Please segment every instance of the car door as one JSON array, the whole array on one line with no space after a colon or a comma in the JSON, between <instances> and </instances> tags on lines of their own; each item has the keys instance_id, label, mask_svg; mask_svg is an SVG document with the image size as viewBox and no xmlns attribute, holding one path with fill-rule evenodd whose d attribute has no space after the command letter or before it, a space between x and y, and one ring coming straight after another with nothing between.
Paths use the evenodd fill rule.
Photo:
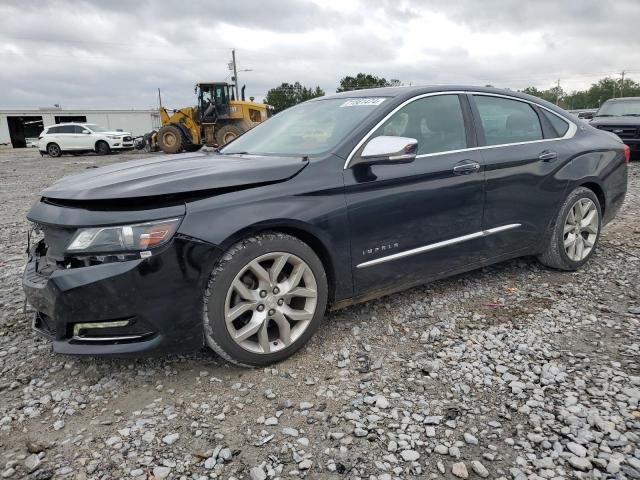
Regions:
<instances>
[{"instance_id":1,"label":"car door","mask_svg":"<svg viewBox=\"0 0 640 480\"><path fill-rule=\"evenodd\" d=\"M62 150L66 151L71 150L77 149L75 145L76 140L74 132L74 125L60 125L56 128L58 128L57 138L57 142Z\"/></svg>"},{"instance_id":2,"label":"car door","mask_svg":"<svg viewBox=\"0 0 640 480\"><path fill-rule=\"evenodd\" d=\"M422 95L408 101L379 123L352 158L356 159L369 140L380 135L410 137L418 140L417 158L412 163L388 165L347 165L344 173L346 198L350 228L352 262L355 294L360 295L372 290L380 290L420 283L433 276L463 267L475 260L475 250L480 244L483 203L483 181L482 158L479 150L469 149L476 143L470 123L471 113L466 98L455 93Z\"/></svg>"},{"instance_id":3,"label":"car door","mask_svg":"<svg viewBox=\"0 0 640 480\"><path fill-rule=\"evenodd\" d=\"M74 149L83 150L90 150L94 148L93 139L91 133L82 133L85 132L91 132L82 125L73 125L73 141Z\"/></svg>"},{"instance_id":4,"label":"car door","mask_svg":"<svg viewBox=\"0 0 640 480\"><path fill-rule=\"evenodd\" d=\"M494 235L484 237L484 257L490 258L522 250L526 251L537 243L564 196L567 182L554 176L559 167L571 154L569 146L560 138L568 132L570 124L554 113L525 100L498 95L477 93L469 96L479 129L478 134L485 170L486 193L483 223L483 230L499 229ZM559 122L555 128L551 122Z\"/></svg>"}]
</instances>

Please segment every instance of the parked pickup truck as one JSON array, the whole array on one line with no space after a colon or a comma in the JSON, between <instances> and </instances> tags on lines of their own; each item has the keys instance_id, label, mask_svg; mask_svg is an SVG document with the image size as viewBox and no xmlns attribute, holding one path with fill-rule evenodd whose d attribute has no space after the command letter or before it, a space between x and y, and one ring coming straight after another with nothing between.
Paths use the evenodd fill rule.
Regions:
<instances>
[{"instance_id":1,"label":"parked pickup truck","mask_svg":"<svg viewBox=\"0 0 640 480\"><path fill-rule=\"evenodd\" d=\"M607 100L596 113L590 125L599 129L609 131L617 135L624 143L630 147L632 154L640 155L640 97L627 97Z\"/></svg>"}]
</instances>

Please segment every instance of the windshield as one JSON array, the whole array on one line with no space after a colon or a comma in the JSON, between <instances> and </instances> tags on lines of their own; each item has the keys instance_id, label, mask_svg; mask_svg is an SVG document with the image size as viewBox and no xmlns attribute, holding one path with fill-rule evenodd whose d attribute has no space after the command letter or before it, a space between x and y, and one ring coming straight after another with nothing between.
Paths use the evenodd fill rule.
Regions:
<instances>
[{"instance_id":1,"label":"windshield","mask_svg":"<svg viewBox=\"0 0 640 480\"><path fill-rule=\"evenodd\" d=\"M267 121L250 130L220 151L225 154L243 153L261 155L311 155L324 153L331 150L374 110L385 101L385 97L362 97L358 98L337 98L307 102L278 113Z\"/></svg>"},{"instance_id":2,"label":"windshield","mask_svg":"<svg viewBox=\"0 0 640 480\"><path fill-rule=\"evenodd\" d=\"M616 101L608 101L604 103L598 111L595 116L640 116L640 99L638 100Z\"/></svg>"},{"instance_id":3,"label":"windshield","mask_svg":"<svg viewBox=\"0 0 640 480\"><path fill-rule=\"evenodd\" d=\"M96 132L107 132L108 130L104 128L94 124L85 124L85 127L89 128L91 131Z\"/></svg>"}]
</instances>

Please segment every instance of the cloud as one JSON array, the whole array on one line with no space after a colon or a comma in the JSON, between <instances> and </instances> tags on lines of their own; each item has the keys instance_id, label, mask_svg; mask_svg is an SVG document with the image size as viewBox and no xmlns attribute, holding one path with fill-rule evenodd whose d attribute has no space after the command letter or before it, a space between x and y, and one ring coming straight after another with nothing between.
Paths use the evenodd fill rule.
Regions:
<instances>
[{"instance_id":1,"label":"cloud","mask_svg":"<svg viewBox=\"0 0 640 480\"><path fill-rule=\"evenodd\" d=\"M539 0L533 3L519 0L344 0L245 0L241 2L196 0L182 3L174 0L114 1L62 0L5 0L0 7L0 108L35 108L58 103L66 107L99 107L144 108L157 105L157 87L162 89L164 103L173 108L194 103L193 87L196 82L229 80L228 64L232 47L236 49L240 69L252 69L239 74L241 84L247 84L247 93L261 99L269 89L282 83L298 81L309 86L320 85L326 92L333 92L342 76L366 72L415 84L460 83L522 88L531 85L547 89L559 78L566 90L585 87L604 76L627 70L629 77L640 79L640 54L640 31L635 24L640 15L640 1L619 0L611 4L600 0Z\"/></svg>"}]
</instances>

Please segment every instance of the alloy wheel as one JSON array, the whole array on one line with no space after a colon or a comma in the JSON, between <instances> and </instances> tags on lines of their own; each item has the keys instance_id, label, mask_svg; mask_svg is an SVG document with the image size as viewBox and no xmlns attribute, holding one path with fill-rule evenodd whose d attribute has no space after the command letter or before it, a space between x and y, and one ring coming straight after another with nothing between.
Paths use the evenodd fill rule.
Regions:
<instances>
[{"instance_id":1,"label":"alloy wheel","mask_svg":"<svg viewBox=\"0 0 640 480\"><path fill-rule=\"evenodd\" d=\"M271 252L255 259L245 265L235 277L226 295L224 316L227 329L232 339L242 348L253 353L269 354L283 349L295 343L308 327L315 314L318 295L316 279L309 265L296 255L284 252Z\"/></svg>"},{"instance_id":2,"label":"alloy wheel","mask_svg":"<svg viewBox=\"0 0 640 480\"><path fill-rule=\"evenodd\" d=\"M50 145L48 148L48 153L52 156L58 156L60 152L60 148L56 145Z\"/></svg>"},{"instance_id":3,"label":"alloy wheel","mask_svg":"<svg viewBox=\"0 0 640 480\"><path fill-rule=\"evenodd\" d=\"M564 228L564 248L567 255L572 261L579 262L585 259L591 252L595 244L599 230L599 216L597 207L591 199L587 198L581 198L571 207L566 218Z\"/></svg>"}]
</instances>

